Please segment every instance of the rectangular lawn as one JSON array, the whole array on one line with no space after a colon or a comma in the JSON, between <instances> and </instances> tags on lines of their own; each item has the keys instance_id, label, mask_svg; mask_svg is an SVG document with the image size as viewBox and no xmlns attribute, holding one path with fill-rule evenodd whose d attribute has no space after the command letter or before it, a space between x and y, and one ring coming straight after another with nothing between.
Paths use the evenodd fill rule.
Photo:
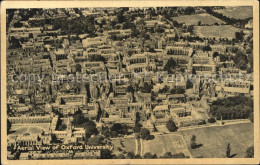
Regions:
<instances>
[{"instance_id":1,"label":"rectangular lawn","mask_svg":"<svg viewBox=\"0 0 260 165\"><path fill-rule=\"evenodd\" d=\"M151 140L143 140L143 154L145 154L147 152L151 152L152 154L156 154L157 156L161 156L165 154L165 152L178 153L182 152L187 156L189 156L189 152L186 144L181 134L177 133L173 133L175 134L167 134L159 135L155 135L155 138Z\"/></svg>"},{"instance_id":2,"label":"rectangular lawn","mask_svg":"<svg viewBox=\"0 0 260 165\"><path fill-rule=\"evenodd\" d=\"M231 38L229 39L235 38L235 32L239 32L241 30L237 28L229 25L225 25L223 26L195 26L194 31L196 35L202 38L204 37L209 38L214 38L212 37L219 38Z\"/></svg>"},{"instance_id":3,"label":"rectangular lawn","mask_svg":"<svg viewBox=\"0 0 260 165\"><path fill-rule=\"evenodd\" d=\"M196 157L213 158L225 158L226 156L226 150L228 143L230 143L231 149L231 155L234 154L234 158L241 158L245 157L245 152L248 147L252 145L253 145L254 137L253 124L251 123L240 123L242 124L238 124L216 127L209 127L197 129L194 129L182 131L182 133L187 144L191 143L190 142L191 135L195 135L196 137L197 144L201 144L203 145L199 148L190 150L194 158Z\"/></svg>"},{"instance_id":4,"label":"rectangular lawn","mask_svg":"<svg viewBox=\"0 0 260 165\"><path fill-rule=\"evenodd\" d=\"M179 23L185 23L187 25L198 25L198 22L201 21L201 24L205 24L212 25L216 23L222 24L225 23L225 22L213 16L206 13L202 13L204 14L187 15L175 17L173 17L171 18Z\"/></svg>"},{"instance_id":5,"label":"rectangular lawn","mask_svg":"<svg viewBox=\"0 0 260 165\"><path fill-rule=\"evenodd\" d=\"M112 139L112 143L114 146L113 153L117 155L123 152L121 151L119 151L118 148L119 146L123 151L125 150L127 152L131 152L135 153L136 147L135 139L134 137L132 138L127 138L123 139L122 137L123 141L123 145L126 147L122 147L120 143L120 139L116 138L118 139Z\"/></svg>"}]
</instances>

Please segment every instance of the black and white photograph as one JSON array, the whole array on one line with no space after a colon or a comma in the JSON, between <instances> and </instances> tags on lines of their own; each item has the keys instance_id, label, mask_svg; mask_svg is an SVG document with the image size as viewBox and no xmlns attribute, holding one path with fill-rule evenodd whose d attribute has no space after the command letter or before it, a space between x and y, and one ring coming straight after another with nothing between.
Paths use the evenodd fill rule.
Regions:
<instances>
[{"instance_id":1,"label":"black and white photograph","mask_svg":"<svg viewBox=\"0 0 260 165\"><path fill-rule=\"evenodd\" d=\"M1 41L1 92L2 152L2 158L10 164L24 160L30 161L59 160L80 161L106 159L122 162L127 161L130 165L132 160L146 162L174 160L183 161L195 160L199 162L205 158L224 159L227 163L242 157L244 163L259 159L259 41L254 41L259 19L254 17L257 1L243 5L220 5L173 5L160 5L160 2L150 5L138 5L137 0L134 5L114 7L110 5L99 7L85 5L76 7L73 5L65 7L61 6L41 7L41 5L25 7L7 7L0 12L5 12L1 19L2 33L5 37Z\"/></svg>"}]
</instances>

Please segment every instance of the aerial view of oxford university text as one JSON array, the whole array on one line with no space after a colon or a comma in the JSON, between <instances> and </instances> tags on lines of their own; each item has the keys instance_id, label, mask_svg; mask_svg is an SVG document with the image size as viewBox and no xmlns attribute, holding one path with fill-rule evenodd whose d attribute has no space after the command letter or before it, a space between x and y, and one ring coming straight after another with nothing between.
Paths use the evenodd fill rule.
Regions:
<instances>
[{"instance_id":1,"label":"aerial view of oxford university text","mask_svg":"<svg viewBox=\"0 0 260 165\"><path fill-rule=\"evenodd\" d=\"M7 145L6 150L7 160L93 159L159 159L224 158L254 158L254 114L253 17L253 6L179 6L177 7L123 7L55 8L22 8L6 9L6 95Z\"/></svg>"}]
</instances>

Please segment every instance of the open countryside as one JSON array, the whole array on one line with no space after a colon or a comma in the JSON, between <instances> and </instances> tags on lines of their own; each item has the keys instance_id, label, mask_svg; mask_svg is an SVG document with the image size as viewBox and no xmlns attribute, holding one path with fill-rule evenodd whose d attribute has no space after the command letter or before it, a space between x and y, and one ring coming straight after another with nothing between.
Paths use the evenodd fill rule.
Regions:
<instances>
[{"instance_id":1,"label":"open countryside","mask_svg":"<svg viewBox=\"0 0 260 165\"><path fill-rule=\"evenodd\" d=\"M223 15L231 18L240 19L244 19L253 17L253 8L248 6L240 6L238 7L227 7L224 9L219 10L215 10L215 12L217 12L223 14Z\"/></svg>"}]
</instances>

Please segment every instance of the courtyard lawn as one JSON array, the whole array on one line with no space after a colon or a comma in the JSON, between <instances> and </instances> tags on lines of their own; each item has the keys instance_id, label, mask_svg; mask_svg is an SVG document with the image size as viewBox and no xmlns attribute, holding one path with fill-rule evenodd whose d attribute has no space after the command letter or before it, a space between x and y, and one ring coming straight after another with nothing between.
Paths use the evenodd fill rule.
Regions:
<instances>
[{"instance_id":1,"label":"courtyard lawn","mask_svg":"<svg viewBox=\"0 0 260 165\"><path fill-rule=\"evenodd\" d=\"M45 123L42 123L41 127L39 126L32 126L34 125L30 126L12 126L11 131L12 133L10 134L15 135L28 133L31 134L38 134L42 132L43 131L47 131L49 127L49 124Z\"/></svg>"},{"instance_id":2,"label":"courtyard lawn","mask_svg":"<svg viewBox=\"0 0 260 165\"><path fill-rule=\"evenodd\" d=\"M225 25L223 26L195 26L194 31L196 35L202 38L204 37L209 38L214 38L212 37L219 38L231 38L229 39L235 38L235 32L239 32L241 30L239 29L229 25Z\"/></svg>"},{"instance_id":3,"label":"courtyard lawn","mask_svg":"<svg viewBox=\"0 0 260 165\"><path fill-rule=\"evenodd\" d=\"M201 21L201 24L205 24L212 25L216 23L221 24L225 23L225 22L213 16L206 13L202 13L204 14L187 15L175 17L173 17L171 18L179 23L185 23L187 25L198 25L198 22Z\"/></svg>"},{"instance_id":4,"label":"courtyard lawn","mask_svg":"<svg viewBox=\"0 0 260 165\"><path fill-rule=\"evenodd\" d=\"M195 135L197 140L197 144L202 144L202 146L198 148L190 150L194 158L196 157L213 158L225 158L226 156L226 150L228 143L230 143L231 149L231 155L233 155L235 159L236 158L241 158L245 157L245 152L247 148L253 144L254 137L253 136L254 133L253 128L253 124L251 123L243 123L239 124L229 125L217 127L208 127L204 128L181 131L186 142L188 144L190 143L190 139L192 135Z\"/></svg>"},{"instance_id":5,"label":"courtyard lawn","mask_svg":"<svg viewBox=\"0 0 260 165\"><path fill-rule=\"evenodd\" d=\"M238 7L227 7L224 9L219 10L215 10L215 12L217 12L223 14L223 15L231 18L240 19L252 18L253 16L253 7L247 6L240 6Z\"/></svg>"},{"instance_id":6,"label":"courtyard lawn","mask_svg":"<svg viewBox=\"0 0 260 165\"><path fill-rule=\"evenodd\" d=\"M112 140L112 144L114 145L113 153L117 155L118 155L124 151L125 150L127 152L131 152L135 153L136 147L135 139L134 137L132 138L127 138L123 139L122 137L124 147L122 147L120 143L120 139L119 138L115 139L110 139ZM118 148L119 147L123 150L121 151L119 151Z\"/></svg>"}]
</instances>

